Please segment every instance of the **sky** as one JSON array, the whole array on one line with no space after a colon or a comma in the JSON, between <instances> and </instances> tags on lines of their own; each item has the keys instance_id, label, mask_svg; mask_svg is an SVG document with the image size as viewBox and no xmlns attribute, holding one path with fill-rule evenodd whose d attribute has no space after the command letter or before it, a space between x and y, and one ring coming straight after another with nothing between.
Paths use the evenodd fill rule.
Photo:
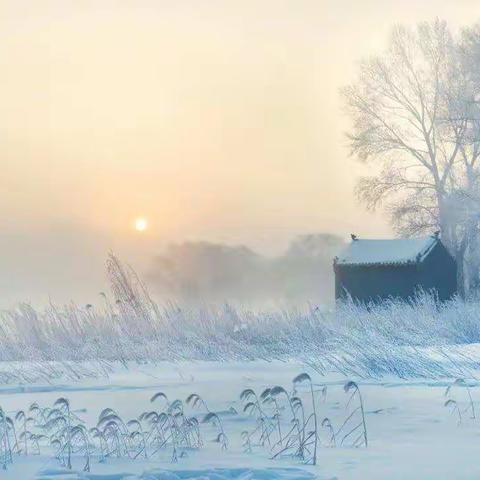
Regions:
<instances>
[{"instance_id":1,"label":"sky","mask_svg":"<svg viewBox=\"0 0 480 480\"><path fill-rule=\"evenodd\" d=\"M447 19L453 28L470 24L479 16L477 0L401 0L101 0L0 0L0 167L0 308L22 301L91 301L106 285L104 261L111 250L142 273L155 255L172 242L203 240L246 245L269 256L281 253L296 234L328 231L345 237L351 232L370 237L388 237L393 234L383 213L368 213L352 194L356 180L369 169L350 158L345 133L349 125L338 90L354 80L357 64L364 57L381 51L395 22L409 24L438 17ZM139 216L148 219L148 228L140 233L132 227Z\"/></svg>"}]
</instances>

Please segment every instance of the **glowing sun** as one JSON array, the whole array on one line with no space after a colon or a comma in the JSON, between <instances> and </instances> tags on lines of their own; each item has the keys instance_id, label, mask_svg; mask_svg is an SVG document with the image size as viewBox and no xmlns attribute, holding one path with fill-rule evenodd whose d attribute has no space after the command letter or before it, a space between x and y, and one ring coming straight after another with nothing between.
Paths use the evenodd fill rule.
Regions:
<instances>
[{"instance_id":1,"label":"glowing sun","mask_svg":"<svg viewBox=\"0 0 480 480\"><path fill-rule=\"evenodd\" d=\"M135 219L134 226L136 231L140 232L144 232L148 227L148 223L147 219L143 217L138 217L140 218Z\"/></svg>"}]
</instances>

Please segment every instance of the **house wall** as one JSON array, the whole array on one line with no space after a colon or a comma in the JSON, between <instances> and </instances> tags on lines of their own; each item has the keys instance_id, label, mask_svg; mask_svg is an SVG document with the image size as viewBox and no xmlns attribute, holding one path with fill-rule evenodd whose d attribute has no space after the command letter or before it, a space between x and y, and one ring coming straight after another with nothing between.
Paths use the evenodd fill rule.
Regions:
<instances>
[{"instance_id":1,"label":"house wall","mask_svg":"<svg viewBox=\"0 0 480 480\"><path fill-rule=\"evenodd\" d=\"M420 279L420 273L415 265L401 266L373 266L369 267L353 266L340 266L336 265L336 298L345 298L349 295L355 300L364 302L377 301L391 297L407 298L413 296Z\"/></svg>"},{"instance_id":2,"label":"house wall","mask_svg":"<svg viewBox=\"0 0 480 480\"><path fill-rule=\"evenodd\" d=\"M420 282L424 290L428 290L435 289L440 300L443 301L447 300L457 293L457 275L456 262L446 249L443 244L439 242L420 265Z\"/></svg>"},{"instance_id":3,"label":"house wall","mask_svg":"<svg viewBox=\"0 0 480 480\"><path fill-rule=\"evenodd\" d=\"M396 266L359 266L335 265L335 291L337 299L346 298L349 294L354 300L364 302L377 302L392 297L407 299L413 297L419 288L428 291L435 290L441 302L450 298L457 292L456 277L456 264L443 245L439 241L422 263Z\"/></svg>"}]
</instances>

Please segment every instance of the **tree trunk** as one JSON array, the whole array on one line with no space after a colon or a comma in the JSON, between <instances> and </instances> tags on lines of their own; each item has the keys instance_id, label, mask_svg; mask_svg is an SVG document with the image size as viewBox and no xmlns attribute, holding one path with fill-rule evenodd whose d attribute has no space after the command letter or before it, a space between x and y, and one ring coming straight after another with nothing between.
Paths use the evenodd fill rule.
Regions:
<instances>
[{"instance_id":1,"label":"tree trunk","mask_svg":"<svg viewBox=\"0 0 480 480\"><path fill-rule=\"evenodd\" d=\"M466 285L467 275L468 273L465 267L465 257L468 243L466 234L465 233L461 239L458 238L458 234L455 230L455 226L451 224L454 217L448 208L448 204L441 193L437 193L438 197L438 212L439 216L438 220L441 232L442 242L447 249L454 258L457 266L457 291L460 298L465 299L467 292Z\"/></svg>"}]
</instances>

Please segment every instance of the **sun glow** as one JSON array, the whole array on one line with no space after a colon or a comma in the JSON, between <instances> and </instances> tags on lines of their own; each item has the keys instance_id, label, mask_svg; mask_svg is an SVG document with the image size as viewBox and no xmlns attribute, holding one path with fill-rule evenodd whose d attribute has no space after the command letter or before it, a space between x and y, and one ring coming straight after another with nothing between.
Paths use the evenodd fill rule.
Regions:
<instances>
[{"instance_id":1,"label":"sun glow","mask_svg":"<svg viewBox=\"0 0 480 480\"><path fill-rule=\"evenodd\" d=\"M148 227L148 222L146 218L140 217L136 219L135 222L134 227L135 225L135 230L139 232L144 232Z\"/></svg>"}]
</instances>

